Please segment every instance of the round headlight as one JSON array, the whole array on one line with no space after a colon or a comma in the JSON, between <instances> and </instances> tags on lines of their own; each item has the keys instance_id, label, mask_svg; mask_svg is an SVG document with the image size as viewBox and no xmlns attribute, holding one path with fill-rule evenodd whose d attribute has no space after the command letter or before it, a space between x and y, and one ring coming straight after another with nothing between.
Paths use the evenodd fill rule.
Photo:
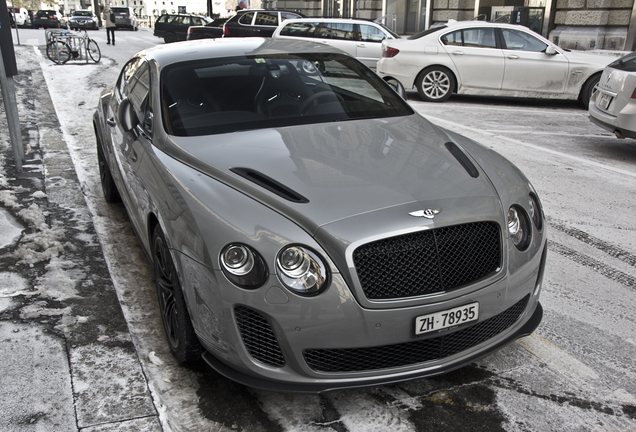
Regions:
<instances>
[{"instance_id":1,"label":"round headlight","mask_svg":"<svg viewBox=\"0 0 636 432\"><path fill-rule=\"evenodd\" d=\"M223 249L220 256L221 268L228 279L236 285L246 288L258 288L264 283L268 275L267 268L264 261L260 255L247 246L239 244L230 244Z\"/></svg>"},{"instance_id":2,"label":"round headlight","mask_svg":"<svg viewBox=\"0 0 636 432\"><path fill-rule=\"evenodd\" d=\"M277 274L282 283L293 292L302 295L316 295L326 289L328 276L327 268L317 254L310 250L301 246L288 246L280 251L276 260L276 266Z\"/></svg>"},{"instance_id":3,"label":"round headlight","mask_svg":"<svg viewBox=\"0 0 636 432\"><path fill-rule=\"evenodd\" d=\"M541 207L537 196L531 193L529 196L530 216L534 224L538 230L542 230L542 226L543 220Z\"/></svg>"},{"instance_id":4,"label":"round headlight","mask_svg":"<svg viewBox=\"0 0 636 432\"><path fill-rule=\"evenodd\" d=\"M508 214L508 230L510 237L517 249L524 251L530 245L531 237L531 226L524 210L520 207L515 205L515 206L510 207Z\"/></svg>"}]
</instances>

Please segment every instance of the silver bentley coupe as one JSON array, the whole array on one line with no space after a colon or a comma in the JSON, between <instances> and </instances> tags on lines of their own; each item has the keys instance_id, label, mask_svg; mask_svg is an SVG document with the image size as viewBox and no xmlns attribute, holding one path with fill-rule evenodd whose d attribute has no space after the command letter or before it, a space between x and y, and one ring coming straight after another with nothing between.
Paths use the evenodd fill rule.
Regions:
<instances>
[{"instance_id":1,"label":"silver bentley coupe","mask_svg":"<svg viewBox=\"0 0 636 432\"><path fill-rule=\"evenodd\" d=\"M547 253L546 223L537 193L526 178L512 163L482 145L431 124L404 101L402 87L391 87L354 58L334 48L310 42L231 38L162 45L139 52L125 65L114 87L102 93L93 119L102 187L107 202L123 201L134 229L154 266L159 307L171 351L182 364L202 358L220 374L251 387L283 392L320 392L342 388L378 385L444 373L461 367L535 330L543 317L539 299Z\"/></svg>"}]
</instances>

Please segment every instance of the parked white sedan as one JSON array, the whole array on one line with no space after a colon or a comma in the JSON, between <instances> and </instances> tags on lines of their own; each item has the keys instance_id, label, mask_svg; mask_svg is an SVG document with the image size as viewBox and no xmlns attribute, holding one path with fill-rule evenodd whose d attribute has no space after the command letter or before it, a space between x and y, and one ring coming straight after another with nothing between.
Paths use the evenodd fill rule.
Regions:
<instances>
[{"instance_id":1,"label":"parked white sedan","mask_svg":"<svg viewBox=\"0 0 636 432\"><path fill-rule=\"evenodd\" d=\"M578 99L587 107L594 88L598 82L603 68L613 60L612 56L571 51L560 48L526 27L516 25L478 21L459 22L451 20L446 25L430 29L405 39L383 40L383 52L377 68L378 74L386 80L397 79L408 89L415 86L423 100L431 102L445 101L454 93L461 94L569 99Z\"/></svg>"},{"instance_id":2,"label":"parked white sedan","mask_svg":"<svg viewBox=\"0 0 636 432\"><path fill-rule=\"evenodd\" d=\"M589 107L590 120L597 125L612 132L619 138L627 137L636 139L636 51L612 63L605 68L595 93L592 97Z\"/></svg>"}]
</instances>

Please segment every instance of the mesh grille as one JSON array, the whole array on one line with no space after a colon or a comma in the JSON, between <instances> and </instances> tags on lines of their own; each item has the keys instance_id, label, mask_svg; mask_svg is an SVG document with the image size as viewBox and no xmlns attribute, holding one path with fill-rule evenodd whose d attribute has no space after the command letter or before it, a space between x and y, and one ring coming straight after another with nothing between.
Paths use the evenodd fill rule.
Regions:
<instances>
[{"instance_id":1,"label":"mesh grille","mask_svg":"<svg viewBox=\"0 0 636 432\"><path fill-rule=\"evenodd\" d=\"M285 361L281 350L274 333L271 327L264 317L257 312L244 306L236 306L235 311L236 319L239 330L245 346L251 356L255 359L263 363L277 367L281 367L285 365Z\"/></svg>"},{"instance_id":2,"label":"mesh grille","mask_svg":"<svg viewBox=\"0 0 636 432\"><path fill-rule=\"evenodd\" d=\"M483 222L453 226L418 232L380 240L358 247L353 254L354 265L366 297L370 299L380 299L401 298L436 293L450 290L475 281L497 271L500 265L500 234L499 225L494 222Z\"/></svg>"},{"instance_id":3,"label":"mesh grille","mask_svg":"<svg viewBox=\"0 0 636 432\"><path fill-rule=\"evenodd\" d=\"M358 372L406 366L433 360L439 360L453 355L477 345L503 332L516 322L526 308L529 299L528 295L511 307L498 315L454 333L437 337L399 344L364 348L338 349L310 349L303 352L305 360L310 368L319 372Z\"/></svg>"}]
</instances>

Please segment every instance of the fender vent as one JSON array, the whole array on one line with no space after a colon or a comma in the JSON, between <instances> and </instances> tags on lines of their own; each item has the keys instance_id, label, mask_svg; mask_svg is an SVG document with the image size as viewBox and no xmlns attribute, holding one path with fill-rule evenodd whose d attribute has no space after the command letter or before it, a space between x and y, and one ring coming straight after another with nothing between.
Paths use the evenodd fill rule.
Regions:
<instances>
[{"instance_id":1,"label":"fender vent","mask_svg":"<svg viewBox=\"0 0 636 432\"><path fill-rule=\"evenodd\" d=\"M308 203L309 200L281 183L253 169L236 167L229 170L252 182L287 200L297 203Z\"/></svg>"}]
</instances>

